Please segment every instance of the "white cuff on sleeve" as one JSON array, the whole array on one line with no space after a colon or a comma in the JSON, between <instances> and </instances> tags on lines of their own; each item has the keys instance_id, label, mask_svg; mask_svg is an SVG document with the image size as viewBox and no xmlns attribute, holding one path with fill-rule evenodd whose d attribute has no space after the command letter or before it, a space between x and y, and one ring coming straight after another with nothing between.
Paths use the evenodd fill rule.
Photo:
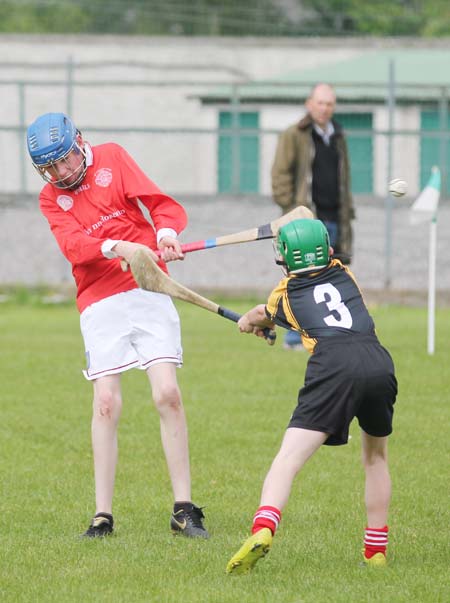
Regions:
<instances>
[{"instance_id":1,"label":"white cuff on sleeve","mask_svg":"<svg viewBox=\"0 0 450 603\"><path fill-rule=\"evenodd\" d=\"M101 246L101 250L104 256L109 259L113 259L118 257L117 253L111 249L120 241L118 240L113 240L109 239L105 241L104 241Z\"/></svg>"},{"instance_id":2,"label":"white cuff on sleeve","mask_svg":"<svg viewBox=\"0 0 450 603\"><path fill-rule=\"evenodd\" d=\"M159 243L161 239L165 237L165 236L169 236L176 239L177 237L177 232L174 230L170 228L163 228L157 231L157 243Z\"/></svg>"}]
</instances>

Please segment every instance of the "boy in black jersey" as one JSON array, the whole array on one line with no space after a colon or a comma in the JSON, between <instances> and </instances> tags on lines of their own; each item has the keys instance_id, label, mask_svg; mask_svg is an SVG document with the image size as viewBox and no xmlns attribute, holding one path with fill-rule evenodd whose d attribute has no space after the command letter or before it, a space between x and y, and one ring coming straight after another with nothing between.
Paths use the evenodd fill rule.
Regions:
<instances>
[{"instance_id":1,"label":"boy in black jersey","mask_svg":"<svg viewBox=\"0 0 450 603\"><path fill-rule=\"evenodd\" d=\"M391 484L387 459L387 438L392 430L393 406L398 392L392 357L378 341L373 323L352 273L338 260L333 259L327 230L321 220L296 220L280 228L276 242L276 262L284 267L286 274L270 295L267 304L258 305L243 315L238 324L240 331L262 336L262 328L278 325L300 331L304 345L312 354L307 365L304 384L299 393L297 406L290 420L280 448L264 481L259 508L253 518L252 535L228 563L226 573L246 573L269 551L295 476L307 461L321 445L342 445L347 443L350 422L356 417L361 428L363 463L366 477L365 494L367 525L365 530L363 560L368 566L386 566L386 550L388 535L387 518L391 492Z\"/></svg>"}]
</instances>

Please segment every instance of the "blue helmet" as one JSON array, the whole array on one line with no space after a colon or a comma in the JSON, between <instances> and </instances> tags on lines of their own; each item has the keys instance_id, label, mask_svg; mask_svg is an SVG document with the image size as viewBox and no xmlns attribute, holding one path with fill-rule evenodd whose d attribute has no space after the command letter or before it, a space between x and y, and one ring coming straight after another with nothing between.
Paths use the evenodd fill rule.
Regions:
<instances>
[{"instance_id":1,"label":"blue helmet","mask_svg":"<svg viewBox=\"0 0 450 603\"><path fill-rule=\"evenodd\" d=\"M70 118L62 113L47 113L37 118L27 129L27 140L28 150L34 166L44 179L60 188L75 188L83 179L86 172L85 152L78 143L77 138L80 133ZM70 175L60 179L55 178L55 174L48 171L55 163L66 159L72 150L82 154L80 165ZM70 180L73 174L77 174L76 180L66 184L65 180Z\"/></svg>"}]
</instances>

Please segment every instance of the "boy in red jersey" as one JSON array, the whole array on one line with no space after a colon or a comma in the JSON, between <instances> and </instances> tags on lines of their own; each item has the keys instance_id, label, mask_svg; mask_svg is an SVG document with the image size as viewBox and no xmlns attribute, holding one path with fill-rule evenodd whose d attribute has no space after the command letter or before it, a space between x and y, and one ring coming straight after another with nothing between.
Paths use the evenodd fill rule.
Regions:
<instances>
[{"instance_id":1,"label":"boy in red jersey","mask_svg":"<svg viewBox=\"0 0 450 603\"><path fill-rule=\"evenodd\" d=\"M172 531L186 536L208 538L201 509L192 503L186 418L176 377L176 367L182 365L182 354L179 317L169 296L140 290L130 273L121 269L120 258L128 262L138 248L149 248L161 268L167 271L165 262L184 258L176 236L186 227L187 218L183 207L161 191L144 173L124 149L116 144L108 143L92 147L85 141L71 119L63 113L46 113L29 126L27 133L28 150L34 166L47 183L40 193L40 209L46 218L62 252L71 264L77 288L77 303L87 359L85 377L93 382L94 393L92 429L96 503L96 513L83 537L103 537L113 532L112 502L117 460L117 428L122 406L121 373L135 367L146 371L151 387L152 397L160 416L161 436L175 501L170 523ZM139 202L148 210L153 225L144 217ZM161 249L161 260L152 252Z\"/></svg>"},{"instance_id":2,"label":"boy in red jersey","mask_svg":"<svg viewBox=\"0 0 450 603\"><path fill-rule=\"evenodd\" d=\"M294 220L279 229L276 245L276 261L284 267L287 275L271 293L266 304L256 306L243 315L238 323L241 332L262 335L261 328L273 328L275 323L285 328L292 328L301 333L304 347L312 353L307 365L304 383L298 394L298 403L291 417L280 448L264 480L259 507L253 517L252 534L227 564L226 573L240 574L249 572L261 557L269 552L295 477L312 455L323 445L345 445L348 440L350 422L356 417L361 428L362 456L365 473L365 497L367 524L364 535L363 563L373 567L385 567L388 536L387 522L391 491L387 454L387 441L392 429L393 409L397 393L397 383L392 358L377 338L374 325L351 271L338 260L333 258L326 226L319 220Z\"/></svg>"}]
</instances>

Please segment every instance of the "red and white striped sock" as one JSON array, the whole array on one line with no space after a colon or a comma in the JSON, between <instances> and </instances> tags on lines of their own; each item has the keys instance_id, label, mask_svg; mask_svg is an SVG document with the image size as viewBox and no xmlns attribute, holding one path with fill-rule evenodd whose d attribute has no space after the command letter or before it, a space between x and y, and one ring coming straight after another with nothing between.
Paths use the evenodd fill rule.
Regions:
<instances>
[{"instance_id":1,"label":"red and white striped sock","mask_svg":"<svg viewBox=\"0 0 450 603\"><path fill-rule=\"evenodd\" d=\"M281 511L275 507L269 506L260 506L256 512L253 518L252 534L254 534L260 530L264 528L269 528L274 536L279 523L280 523L281 519Z\"/></svg>"},{"instance_id":2,"label":"red and white striped sock","mask_svg":"<svg viewBox=\"0 0 450 603\"><path fill-rule=\"evenodd\" d=\"M370 559L372 557L377 553L380 552L386 555L386 549L388 542L388 526L384 526L383 528L372 528L368 527L365 529L364 540L365 551L364 552L366 559Z\"/></svg>"}]
</instances>

